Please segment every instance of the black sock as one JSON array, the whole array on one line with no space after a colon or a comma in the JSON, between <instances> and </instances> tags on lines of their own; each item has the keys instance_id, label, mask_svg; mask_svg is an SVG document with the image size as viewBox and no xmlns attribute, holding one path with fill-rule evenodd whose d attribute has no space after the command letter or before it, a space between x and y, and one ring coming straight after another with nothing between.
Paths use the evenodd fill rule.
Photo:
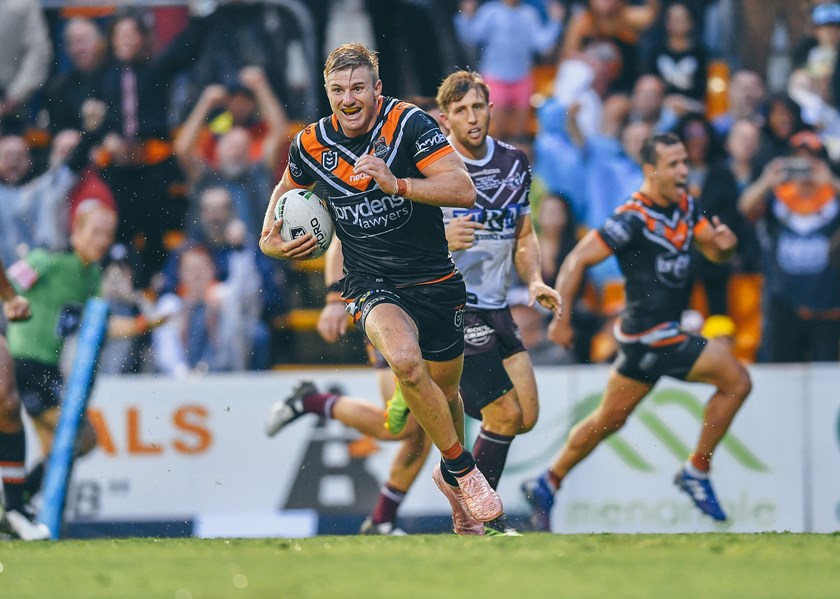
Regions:
<instances>
[{"instance_id":1,"label":"black sock","mask_svg":"<svg viewBox=\"0 0 840 599\"><path fill-rule=\"evenodd\" d=\"M0 472L3 484L5 501L5 509L10 510L21 510L24 504L23 497L25 478L26 437L24 431L23 430L13 433L6 433L0 432Z\"/></svg>"},{"instance_id":2,"label":"black sock","mask_svg":"<svg viewBox=\"0 0 840 599\"><path fill-rule=\"evenodd\" d=\"M457 486L457 478L465 475L472 471L475 467L475 462L471 453L465 449L457 458L451 460L443 457L441 466L444 480L453 486Z\"/></svg>"},{"instance_id":3,"label":"black sock","mask_svg":"<svg viewBox=\"0 0 840 599\"><path fill-rule=\"evenodd\" d=\"M35 495L40 491L43 481L45 470L45 464L42 460L30 470L26 477L24 485L24 490L25 500L28 502L31 497Z\"/></svg>"},{"instance_id":4,"label":"black sock","mask_svg":"<svg viewBox=\"0 0 840 599\"><path fill-rule=\"evenodd\" d=\"M496 489L504 468L511 443L514 437L495 433L488 431L482 427L473 447L473 453L476 464L483 474L492 488Z\"/></svg>"}]
</instances>

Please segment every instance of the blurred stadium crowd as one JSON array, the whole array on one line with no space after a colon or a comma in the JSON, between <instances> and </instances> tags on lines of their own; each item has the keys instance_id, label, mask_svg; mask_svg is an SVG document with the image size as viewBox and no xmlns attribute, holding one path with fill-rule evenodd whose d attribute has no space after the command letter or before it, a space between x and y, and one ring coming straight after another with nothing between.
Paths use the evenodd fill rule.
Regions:
<instances>
[{"instance_id":1,"label":"blurred stadium crowd","mask_svg":"<svg viewBox=\"0 0 840 599\"><path fill-rule=\"evenodd\" d=\"M321 72L324 56L338 43L359 39L379 51L384 93L423 103L455 67L472 67L486 76L495 105L493 134L529 151L536 180L531 194L546 280L553 282L565 254L584 231L597 225L642 182L639 150L644 137L672 129L684 139L690 158L690 189L709 215L718 215L741 239L736 261L723 267L698 259L695 289L683 325L708 335L731 337L737 355L746 361L837 361L840 348L840 149L840 69L836 68L840 29L840 3L805 0L329 0L91 2L68 0L4 0L0 5L0 255L8 267L37 247L66 249L73 207L91 198L115 207L119 213L118 239L105 264L103 293L115 314L144 316L164 323L140 338L108 341L101 370L108 373L157 372L182 377L194 372L264 369L292 363L363 362L359 332L334 347L320 341L314 327L325 293L319 261L291 264L266 259L256 246L269 193L283 171L289 142L300 127L328 113ZM547 314L527 306L527 293L514 290L509 299L527 347L536 365L608 361L615 351L611 325L624 300L617 264L609 262L590 272L585 292L575 302L576 346L570 353L546 341Z\"/></svg>"}]
</instances>

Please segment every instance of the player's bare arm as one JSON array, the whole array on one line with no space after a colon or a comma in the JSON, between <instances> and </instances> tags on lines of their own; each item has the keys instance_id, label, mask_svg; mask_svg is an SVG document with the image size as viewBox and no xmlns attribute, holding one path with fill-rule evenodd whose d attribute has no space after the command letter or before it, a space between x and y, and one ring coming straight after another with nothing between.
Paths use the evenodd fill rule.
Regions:
<instances>
[{"instance_id":1,"label":"player's bare arm","mask_svg":"<svg viewBox=\"0 0 840 599\"><path fill-rule=\"evenodd\" d=\"M586 269L607 259L613 252L604 242L597 232L593 230L586 234L565 259L558 274L555 288L561 297L569 300L566 309L562 311L561 315L552 319L548 329L548 336L551 341L568 348L572 346L573 340L573 331L571 325L571 304L579 291Z\"/></svg>"},{"instance_id":2,"label":"player's bare arm","mask_svg":"<svg viewBox=\"0 0 840 599\"><path fill-rule=\"evenodd\" d=\"M319 316L316 328L321 337L328 343L334 343L347 332L348 318L340 292L336 291L328 291L325 304ZM341 279L343 275L343 254L340 240L335 237L325 255L325 263L324 274L327 288Z\"/></svg>"},{"instance_id":3,"label":"player's bare arm","mask_svg":"<svg viewBox=\"0 0 840 599\"><path fill-rule=\"evenodd\" d=\"M317 248L317 239L310 233L291 241L284 241L281 236L282 219L274 219L275 207L280 197L288 191L297 187L293 185L287 168L281 180L273 190L264 218L263 229L259 243L259 247L264 254L275 259L305 259Z\"/></svg>"},{"instance_id":4,"label":"player's bare arm","mask_svg":"<svg viewBox=\"0 0 840 599\"><path fill-rule=\"evenodd\" d=\"M356 163L354 169L354 173L364 173L372 177L384 192L390 194L397 194L416 202L437 206L449 206L463 208L471 208L475 201L475 188L462 160L456 153L452 152L440 158L422 169L423 178L398 179L391 171L382 159L370 154L361 157Z\"/></svg>"},{"instance_id":5,"label":"player's bare arm","mask_svg":"<svg viewBox=\"0 0 840 599\"><path fill-rule=\"evenodd\" d=\"M729 261L735 253L737 246L737 238L728 226L720 221L719 217L713 216L708 226L700 228L696 233L695 242L703 255L712 262L721 263Z\"/></svg>"},{"instance_id":6,"label":"player's bare arm","mask_svg":"<svg viewBox=\"0 0 840 599\"><path fill-rule=\"evenodd\" d=\"M542 277L540 254L538 241L532 223L530 215L523 215L518 219L517 228L517 235L513 258L517 272L522 280L527 283L529 292L529 306L533 306L536 301L544 307L552 311L555 317L560 317L562 313L562 299L558 291L546 284Z\"/></svg>"}]
</instances>

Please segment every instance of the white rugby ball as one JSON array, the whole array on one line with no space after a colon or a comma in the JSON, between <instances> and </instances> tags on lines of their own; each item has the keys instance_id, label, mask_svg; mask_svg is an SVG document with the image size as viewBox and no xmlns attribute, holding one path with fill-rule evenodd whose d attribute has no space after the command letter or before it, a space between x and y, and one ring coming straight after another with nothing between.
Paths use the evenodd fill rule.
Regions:
<instances>
[{"instance_id":1,"label":"white rugby ball","mask_svg":"<svg viewBox=\"0 0 840 599\"><path fill-rule=\"evenodd\" d=\"M315 194L305 189L292 189L283 194L276 203L274 216L276 220L282 218L281 237L288 242L310 233L318 240L317 249L305 259L313 259L322 256L327 250L331 242L334 231L334 226L328 210L323 201Z\"/></svg>"}]
</instances>

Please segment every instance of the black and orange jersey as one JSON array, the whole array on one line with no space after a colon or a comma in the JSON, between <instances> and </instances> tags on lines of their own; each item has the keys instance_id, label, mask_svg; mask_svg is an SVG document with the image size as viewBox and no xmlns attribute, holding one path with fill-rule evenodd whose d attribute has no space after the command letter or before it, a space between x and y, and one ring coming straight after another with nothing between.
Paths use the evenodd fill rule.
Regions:
<instances>
[{"instance_id":1,"label":"black and orange jersey","mask_svg":"<svg viewBox=\"0 0 840 599\"><path fill-rule=\"evenodd\" d=\"M288 169L293 183L303 188L319 182L319 190L324 194L342 246L345 273L361 274L402 286L432 281L451 274L455 268L448 251L441 209L383 192L370 176L353 172L354 163L363 155L373 154L383 159L397 178L422 177L421 169L454 150L432 117L414 105L387 97L380 97L378 117L370 133L352 138L342 134L336 116L326 117L308 126L296 136L290 149Z\"/></svg>"},{"instance_id":2,"label":"black and orange jersey","mask_svg":"<svg viewBox=\"0 0 840 599\"><path fill-rule=\"evenodd\" d=\"M778 186L771 192L768 207L757 228L763 256L762 264L765 277L765 289L775 298L783 300L787 305L817 311L831 310L840 307L840 276L830 263L829 257L832 240L840 228L840 199L831 184L818 185L808 196L800 195L796 182L787 182Z\"/></svg>"},{"instance_id":3,"label":"black and orange jersey","mask_svg":"<svg viewBox=\"0 0 840 599\"><path fill-rule=\"evenodd\" d=\"M679 322L688 302L691 288L691 246L696 232L709 225L708 220L702 215L696 202L690 195L685 195L678 204L668 207L658 206L642 193L636 192L613 213L597 231L601 239L615 253L625 280L626 305L621 317L621 331L629 335L638 335L667 322Z\"/></svg>"}]
</instances>

